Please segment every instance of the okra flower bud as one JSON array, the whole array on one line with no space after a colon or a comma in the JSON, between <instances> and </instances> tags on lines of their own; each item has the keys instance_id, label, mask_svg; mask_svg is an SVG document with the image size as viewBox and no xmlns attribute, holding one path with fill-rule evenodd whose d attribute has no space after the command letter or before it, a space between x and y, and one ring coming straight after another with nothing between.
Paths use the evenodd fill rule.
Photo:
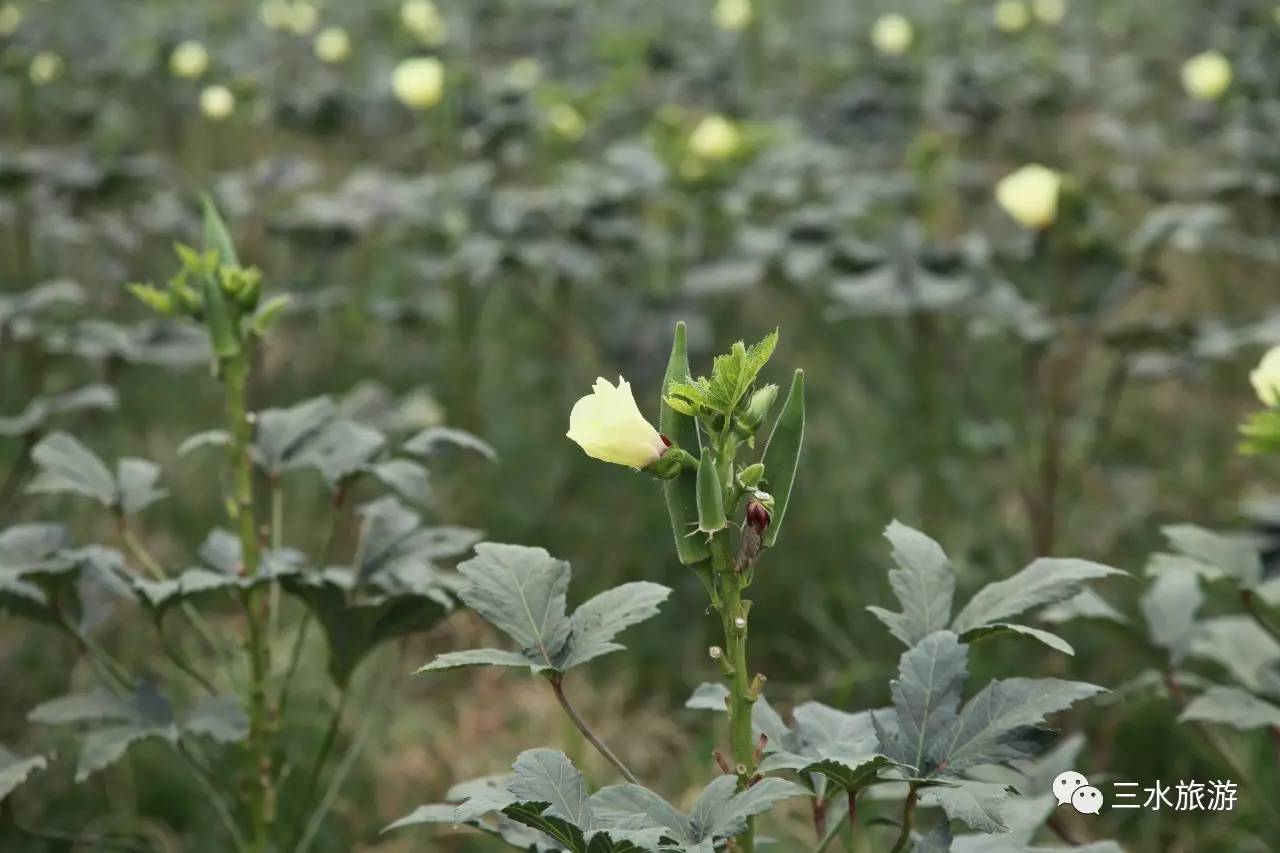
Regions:
<instances>
[{"instance_id":1,"label":"okra flower bud","mask_svg":"<svg viewBox=\"0 0 1280 853\"><path fill-rule=\"evenodd\" d=\"M669 444L639 411L629 384L621 376L616 387L601 376L593 387L593 393L578 400L571 411L568 437L579 445L588 456L599 460L631 467L638 470L648 468L659 460L668 449Z\"/></svg>"},{"instance_id":2,"label":"okra flower bud","mask_svg":"<svg viewBox=\"0 0 1280 853\"><path fill-rule=\"evenodd\" d=\"M749 439L755 434L771 409L777 397L778 387L773 384L768 384L755 391L749 399L744 410L735 416L735 432L744 439Z\"/></svg>"}]
</instances>

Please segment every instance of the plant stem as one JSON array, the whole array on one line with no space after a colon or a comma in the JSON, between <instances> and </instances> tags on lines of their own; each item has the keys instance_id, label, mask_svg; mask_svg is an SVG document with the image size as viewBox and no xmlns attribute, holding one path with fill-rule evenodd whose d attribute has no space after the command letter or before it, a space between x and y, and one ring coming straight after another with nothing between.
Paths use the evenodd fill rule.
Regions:
<instances>
[{"instance_id":1,"label":"plant stem","mask_svg":"<svg viewBox=\"0 0 1280 853\"><path fill-rule=\"evenodd\" d=\"M325 764L336 742L337 736L340 730L342 718L351 692L348 683L342 687L338 701L333 711L312 769L306 788L305 800L310 801L317 786Z\"/></svg>"},{"instance_id":2,"label":"plant stem","mask_svg":"<svg viewBox=\"0 0 1280 853\"><path fill-rule=\"evenodd\" d=\"M1253 590L1241 590L1241 597L1243 606L1257 624L1261 628L1275 640L1280 643L1280 629L1268 617L1260 606Z\"/></svg>"},{"instance_id":3,"label":"plant stem","mask_svg":"<svg viewBox=\"0 0 1280 853\"><path fill-rule=\"evenodd\" d=\"M731 746L735 772L739 775L739 789L744 790L750 786L756 767L756 751L752 726L752 716L755 697L751 695L751 681L747 661L747 621L751 603L741 597L746 584L746 574L733 571L733 559L730 553L728 531L716 534L711 543L713 575L721 585L721 613L727 659L731 669L729 706ZM744 832L736 841L739 853L754 853L754 818L748 818Z\"/></svg>"},{"instance_id":4,"label":"plant stem","mask_svg":"<svg viewBox=\"0 0 1280 853\"><path fill-rule=\"evenodd\" d=\"M249 748L251 789L250 810L253 839L248 849L256 853L266 853L270 845L271 826L274 819L274 797L266 684L268 669L267 650L258 611L255 590L249 589L241 594L247 625L245 645L250 665L249 707L250 725ZM254 515L252 462L250 452L252 429L247 410L247 385L250 367L248 354L241 350L236 356L222 360L222 374L225 385L228 426L232 438L229 454L232 481L229 509L237 529L241 548L241 571L245 577L255 577L259 572L260 550Z\"/></svg>"},{"instance_id":5,"label":"plant stem","mask_svg":"<svg viewBox=\"0 0 1280 853\"><path fill-rule=\"evenodd\" d=\"M282 491L278 479L273 477L271 483L271 547L273 551L278 553L283 546L284 503ZM273 643L278 634L278 625L280 605L280 584L273 583L270 588L268 627L268 641Z\"/></svg>"},{"instance_id":6,"label":"plant stem","mask_svg":"<svg viewBox=\"0 0 1280 853\"><path fill-rule=\"evenodd\" d=\"M639 784L637 777L631 772L601 738L596 735L589 725L578 713L565 694L563 688L561 674L549 676L548 680L559 703L575 726L595 749L613 765L629 783Z\"/></svg>"},{"instance_id":7,"label":"plant stem","mask_svg":"<svg viewBox=\"0 0 1280 853\"><path fill-rule=\"evenodd\" d=\"M904 802L900 834L895 844L890 853L900 853L905 850L910 842L915 809L918 801L918 786L913 782L910 786L908 795Z\"/></svg>"},{"instance_id":8,"label":"plant stem","mask_svg":"<svg viewBox=\"0 0 1280 853\"><path fill-rule=\"evenodd\" d=\"M212 805L219 818L232 840L236 850L241 851L247 849L245 838L238 828L227 803L209 777L208 772L190 753L180 742L174 745L174 749L184 760Z\"/></svg>"},{"instance_id":9,"label":"plant stem","mask_svg":"<svg viewBox=\"0 0 1280 853\"><path fill-rule=\"evenodd\" d=\"M122 514L117 517L117 526L121 540L127 549L144 569L157 581L167 580L168 576L158 562L134 532L128 521L127 517ZM180 603L179 609L188 620L210 652L220 659L219 646L209 625L190 603L185 601Z\"/></svg>"}]
</instances>

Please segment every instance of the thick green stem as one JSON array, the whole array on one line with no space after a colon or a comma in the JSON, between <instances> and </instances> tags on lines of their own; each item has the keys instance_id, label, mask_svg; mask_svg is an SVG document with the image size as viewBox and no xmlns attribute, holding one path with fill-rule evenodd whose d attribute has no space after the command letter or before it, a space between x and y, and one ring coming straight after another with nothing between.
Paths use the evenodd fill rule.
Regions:
<instances>
[{"instance_id":1,"label":"thick green stem","mask_svg":"<svg viewBox=\"0 0 1280 853\"><path fill-rule=\"evenodd\" d=\"M274 820L274 786L271 765L270 725L266 688L269 665L266 644L255 591L247 589L242 595L247 627L245 645L250 665L249 707L250 725L249 747L250 807L252 834L249 850L253 853L266 853L270 846L271 827ZM222 374L225 385L228 426L232 439L230 447L231 491L228 507L238 533L241 549L241 573L247 577L258 575L260 563L260 544L257 537L253 499L253 473L250 452L252 428L247 409L247 386L250 364L248 355L242 351L235 356L221 361Z\"/></svg>"},{"instance_id":2,"label":"thick green stem","mask_svg":"<svg viewBox=\"0 0 1280 853\"><path fill-rule=\"evenodd\" d=\"M713 573L721 588L721 611L726 653L730 670L729 679L730 696L729 705L731 744L735 772L739 775L739 789L748 788L755 774L757 763L752 724L752 712L756 698L753 694L746 653L750 602L742 598L746 580L745 575L734 571L734 562L731 555L727 531L716 535L711 544ZM754 853L754 819L748 819L745 832L738 837L736 850L740 853Z\"/></svg>"}]
</instances>

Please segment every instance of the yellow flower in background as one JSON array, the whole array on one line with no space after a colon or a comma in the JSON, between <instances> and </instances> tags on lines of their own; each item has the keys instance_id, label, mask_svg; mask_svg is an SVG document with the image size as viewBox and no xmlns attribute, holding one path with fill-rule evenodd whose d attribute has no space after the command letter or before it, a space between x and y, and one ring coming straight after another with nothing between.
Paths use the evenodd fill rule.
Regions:
<instances>
[{"instance_id":1,"label":"yellow flower in background","mask_svg":"<svg viewBox=\"0 0 1280 853\"><path fill-rule=\"evenodd\" d=\"M871 31L871 41L876 50L883 54L895 56L904 54L910 49L914 40L913 26L905 16L895 13L883 15L874 22Z\"/></svg>"},{"instance_id":2,"label":"yellow flower in background","mask_svg":"<svg viewBox=\"0 0 1280 853\"><path fill-rule=\"evenodd\" d=\"M1259 364L1250 374L1249 379L1260 401L1269 408L1280 407L1280 345L1272 348L1264 355Z\"/></svg>"},{"instance_id":3,"label":"yellow flower in background","mask_svg":"<svg viewBox=\"0 0 1280 853\"><path fill-rule=\"evenodd\" d=\"M1043 229L1052 224L1056 217L1062 178L1058 172L1038 164L1030 164L1003 178L996 186L995 196L998 203L1016 222L1029 229Z\"/></svg>"},{"instance_id":4,"label":"yellow flower in background","mask_svg":"<svg viewBox=\"0 0 1280 853\"><path fill-rule=\"evenodd\" d=\"M1205 101L1216 100L1224 94L1232 82L1233 72L1229 60L1218 51L1206 51L1188 60L1182 67L1181 76L1183 87L1192 98Z\"/></svg>"},{"instance_id":5,"label":"yellow flower in background","mask_svg":"<svg viewBox=\"0 0 1280 853\"><path fill-rule=\"evenodd\" d=\"M542 78L542 66L536 58L526 57L513 62L507 72L507 80L513 87L523 90L533 89Z\"/></svg>"},{"instance_id":6,"label":"yellow flower in background","mask_svg":"<svg viewBox=\"0 0 1280 853\"><path fill-rule=\"evenodd\" d=\"M287 0L264 0L258 8L259 20L268 28L274 30L283 30L290 25L292 10Z\"/></svg>"},{"instance_id":7,"label":"yellow flower in background","mask_svg":"<svg viewBox=\"0 0 1280 853\"><path fill-rule=\"evenodd\" d=\"M313 33L318 25L319 15L318 10L315 5L305 0L298 0L292 4L289 11L288 28L297 35L304 36Z\"/></svg>"},{"instance_id":8,"label":"yellow flower in background","mask_svg":"<svg viewBox=\"0 0 1280 853\"><path fill-rule=\"evenodd\" d=\"M51 83L60 77L64 73L65 63L60 56L50 51L41 51L33 57L29 67L29 77L33 84L41 86Z\"/></svg>"},{"instance_id":9,"label":"yellow flower in background","mask_svg":"<svg viewBox=\"0 0 1280 853\"><path fill-rule=\"evenodd\" d=\"M423 42L430 45L439 45L446 39L447 31L443 18L434 3L429 0L405 0L401 7L400 17L403 27Z\"/></svg>"},{"instance_id":10,"label":"yellow flower in background","mask_svg":"<svg viewBox=\"0 0 1280 853\"><path fill-rule=\"evenodd\" d=\"M207 50L200 42L193 40L187 40L177 44L170 57L170 70L173 75L180 78L193 79L201 77L207 70L209 63L209 56Z\"/></svg>"},{"instance_id":11,"label":"yellow flower in background","mask_svg":"<svg viewBox=\"0 0 1280 853\"><path fill-rule=\"evenodd\" d=\"M585 134L585 122L579 111L572 104L565 102L559 102L549 107L546 116L548 126L561 138L571 142L579 140Z\"/></svg>"},{"instance_id":12,"label":"yellow flower in background","mask_svg":"<svg viewBox=\"0 0 1280 853\"><path fill-rule=\"evenodd\" d=\"M331 64L343 63L349 56L351 49L351 40L347 32L342 27L328 27L320 32L315 39L313 47L315 55L323 62Z\"/></svg>"},{"instance_id":13,"label":"yellow flower in background","mask_svg":"<svg viewBox=\"0 0 1280 853\"><path fill-rule=\"evenodd\" d=\"M667 450L667 445L655 428L646 420L637 407L629 384L621 376L616 387L602 377L597 379L593 387L593 393L578 400L571 411L567 437L575 442L592 458L637 469L643 469L657 460Z\"/></svg>"},{"instance_id":14,"label":"yellow flower in background","mask_svg":"<svg viewBox=\"0 0 1280 853\"><path fill-rule=\"evenodd\" d=\"M1066 10L1066 0L1034 0L1032 10L1036 18L1043 23L1054 25L1058 24L1065 18Z\"/></svg>"},{"instance_id":15,"label":"yellow flower in background","mask_svg":"<svg viewBox=\"0 0 1280 853\"><path fill-rule=\"evenodd\" d=\"M414 109L426 109L438 104L444 94L444 69L442 63L434 57L420 57L404 60L394 69L391 82L394 94L402 103Z\"/></svg>"},{"instance_id":16,"label":"yellow flower in background","mask_svg":"<svg viewBox=\"0 0 1280 853\"><path fill-rule=\"evenodd\" d=\"M713 11L713 16L715 24L722 29L734 32L740 31L749 26L753 19L754 12L751 0L718 0Z\"/></svg>"},{"instance_id":17,"label":"yellow flower in background","mask_svg":"<svg viewBox=\"0 0 1280 853\"><path fill-rule=\"evenodd\" d=\"M1025 2L1021 0L999 0L994 7L993 14L995 26L1001 31L1010 34L1018 32L1026 28L1030 22L1030 13Z\"/></svg>"},{"instance_id":18,"label":"yellow flower in background","mask_svg":"<svg viewBox=\"0 0 1280 853\"><path fill-rule=\"evenodd\" d=\"M0 7L0 37L6 37L15 33L21 25L24 17L21 8L15 4L8 3Z\"/></svg>"},{"instance_id":19,"label":"yellow flower in background","mask_svg":"<svg viewBox=\"0 0 1280 853\"><path fill-rule=\"evenodd\" d=\"M217 84L208 86L201 92L199 100L199 107L202 114L211 121L222 121L231 116L235 109L236 103L233 93L224 85Z\"/></svg>"},{"instance_id":20,"label":"yellow flower in background","mask_svg":"<svg viewBox=\"0 0 1280 853\"><path fill-rule=\"evenodd\" d=\"M689 148L692 153L703 160L725 160L735 155L741 146L741 133L733 123L719 114L712 114L702 119L692 132L689 139Z\"/></svg>"}]
</instances>

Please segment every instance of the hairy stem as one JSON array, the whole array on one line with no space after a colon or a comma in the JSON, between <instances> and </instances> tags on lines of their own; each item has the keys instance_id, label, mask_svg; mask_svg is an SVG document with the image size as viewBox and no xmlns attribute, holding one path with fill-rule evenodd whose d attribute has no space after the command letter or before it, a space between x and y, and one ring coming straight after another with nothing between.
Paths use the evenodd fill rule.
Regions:
<instances>
[{"instance_id":1,"label":"hairy stem","mask_svg":"<svg viewBox=\"0 0 1280 853\"><path fill-rule=\"evenodd\" d=\"M916 784L912 783L904 803L902 816L900 833L890 853L900 853L905 850L910 842L915 810L918 802L918 788Z\"/></svg>"},{"instance_id":2,"label":"hairy stem","mask_svg":"<svg viewBox=\"0 0 1280 853\"><path fill-rule=\"evenodd\" d=\"M559 703L575 726L595 749L613 765L629 783L639 784L637 777L631 772L601 738L596 735L589 725L578 713L563 691L562 675L551 675L548 680Z\"/></svg>"},{"instance_id":3,"label":"hairy stem","mask_svg":"<svg viewBox=\"0 0 1280 853\"><path fill-rule=\"evenodd\" d=\"M252 842L248 849L254 853L266 853L270 846L271 825L274 819L274 788L271 767L270 725L266 693L266 681L269 667L265 639L255 592L251 589L243 592L241 597L246 616L245 648L250 664L249 708L250 724L249 748L250 806ZM225 386L228 426L232 439L230 447L231 489L229 509L239 535L242 574L251 578L259 573L260 545L257 536L253 498L253 476L250 452L252 428L247 409L247 387L250 365L248 354L241 352L221 364Z\"/></svg>"},{"instance_id":4,"label":"hairy stem","mask_svg":"<svg viewBox=\"0 0 1280 853\"><path fill-rule=\"evenodd\" d=\"M750 786L756 770L756 751L752 726L752 715L755 698L752 694L747 658L748 618L750 603L741 596L747 582L747 574L734 571L727 531L714 536L711 545L713 574L721 587L721 614L729 672L730 699L729 703L731 746L735 772L739 775L739 788L744 790ZM744 832L736 841L739 853L754 853L754 818L748 818Z\"/></svg>"}]
</instances>

